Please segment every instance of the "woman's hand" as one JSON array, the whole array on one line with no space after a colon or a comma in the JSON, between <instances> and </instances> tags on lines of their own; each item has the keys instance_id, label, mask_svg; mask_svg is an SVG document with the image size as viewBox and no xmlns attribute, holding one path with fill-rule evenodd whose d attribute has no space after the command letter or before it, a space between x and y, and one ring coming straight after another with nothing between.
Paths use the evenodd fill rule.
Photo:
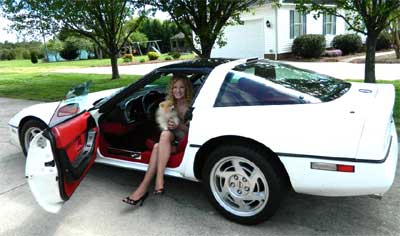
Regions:
<instances>
[{"instance_id":1,"label":"woman's hand","mask_svg":"<svg viewBox=\"0 0 400 236\"><path fill-rule=\"evenodd\" d=\"M173 130L177 128L177 124L171 119L169 119L168 122L168 128L169 130Z\"/></svg>"}]
</instances>

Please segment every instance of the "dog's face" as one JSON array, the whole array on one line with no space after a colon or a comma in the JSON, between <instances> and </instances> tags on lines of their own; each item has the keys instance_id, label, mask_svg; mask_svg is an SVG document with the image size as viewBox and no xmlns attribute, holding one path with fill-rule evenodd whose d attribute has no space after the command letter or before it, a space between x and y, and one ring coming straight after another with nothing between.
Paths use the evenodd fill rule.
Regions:
<instances>
[{"instance_id":1,"label":"dog's face","mask_svg":"<svg viewBox=\"0 0 400 236\"><path fill-rule=\"evenodd\" d=\"M166 113L172 111L174 109L174 105L173 105L172 101L167 100L162 102L159 105L160 109L164 112Z\"/></svg>"}]
</instances>

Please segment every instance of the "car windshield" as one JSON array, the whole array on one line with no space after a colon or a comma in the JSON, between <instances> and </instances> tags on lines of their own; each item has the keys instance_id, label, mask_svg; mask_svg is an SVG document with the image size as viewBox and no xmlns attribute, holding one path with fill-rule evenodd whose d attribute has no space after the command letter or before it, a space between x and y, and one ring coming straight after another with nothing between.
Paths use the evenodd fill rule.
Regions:
<instances>
[{"instance_id":1,"label":"car windshield","mask_svg":"<svg viewBox=\"0 0 400 236\"><path fill-rule=\"evenodd\" d=\"M283 86L317 98L323 102L331 101L341 96L348 91L351 85L350 83L326 75L322 75L314 72L301 69L285 64L277 63L267 60L259 60L242 64L235 67L234 70L243 72L264 78L272 82Z\"/></svg>"}]
</instances>

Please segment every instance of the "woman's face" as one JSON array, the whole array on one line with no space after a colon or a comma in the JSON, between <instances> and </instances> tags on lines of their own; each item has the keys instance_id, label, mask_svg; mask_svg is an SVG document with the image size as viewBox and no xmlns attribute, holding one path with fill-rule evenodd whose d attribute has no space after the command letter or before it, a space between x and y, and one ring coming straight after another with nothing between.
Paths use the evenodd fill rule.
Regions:
<instances>
[{"instance_id":1,"label":"woman's face","mask_svg":"<svg viewBox=\"0 0 400 236\"><path fill-rule=\"evenodd\" d=\"M173 85L173 95L175 99L180 100L178 99L183 99L185 96L185 88L184 84L182 80L177 80Z\"/></svg>"}]
</instances>

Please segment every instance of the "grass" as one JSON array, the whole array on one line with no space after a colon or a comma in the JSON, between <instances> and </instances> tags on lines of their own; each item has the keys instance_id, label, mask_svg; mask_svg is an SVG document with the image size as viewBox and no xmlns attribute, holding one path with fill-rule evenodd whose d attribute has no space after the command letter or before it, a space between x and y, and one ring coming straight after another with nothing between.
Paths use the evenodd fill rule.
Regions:
<instances>
[{"instance_id":1,"label":"grass","mask_svg":"<svg viewBox=\"0 0 400 236\"><path fill-rule=\"evenodd\" d=\"M395 99L395 103L393 113L395 123L398 136L399 134L400 136L400 81L396 80L397 81L377 81L377 83L380 83L393 84L395 88L395 95L396 93ZM358 82L362 82L364 81L356 80L349 80L347 81Z\"/></svg>"},{"instance_id":2,"label":"grass","mask_svg":"<svg viewBox=\"0 0 400 236\"><path fill-rule=\"evenodd\" d=\"M48 63L44 63L40 62L36 64L32 64L30 60L20 60L4 61L0 61L0 73L5 72L15 72L20 73L27 72L25 73L40 72L50 72L58 69L71 68L84 68L88 67L109 66L111 65L110 59L91 59L89 60L69 61L65 61ZM140 63L140 59L145 59L146 62L149 61L147 56L134 56L134 63ZM181 54L183 55L179 58L183 60L189 59L193 59L195 58L194 54ZM164 61L168 54L161 54L158 61ZM128 64L123 62L123 59L119 58L117 63L120 65Z\"/></svg>"},{"instance_id":3,"label":"grass","mask_svg":"<svg viewBox=\"0 0 400 236\"><path fill-rule=\"evenodd\" d=\"M120 79L114 80L110 80L110 75L78 74L46 73L20 74L16 73L0 73L0 97L5 97L23 99L43 101L49 102L50 101L56 101L62 99L70 88L80 83L90 80L93 82L90 91L92 92L109 89L122 87L130 84L142 76L130 75L122 75Z\"/></svg>"},{"instance_id":4,"label":"grass","mask_svg":"<svg viewBox=\"0 0 400 236\"><path fill-rule=\"evenodd\" d=\"M90 80L93 82L90 91L92 92L109 89L122 87L130 84L142 76L122 75L120 79L112 80L110 75L85 74L63 73L52 72L59 69L74 68L81 68L101 66L110 66L110 59L93 59L91 60L69 61L46 63L42 63L32 64L30 60L22 60L0 61L0 97L4 97L43 101L56 101L62 99L68 90L72 87L80 83ZM194 59L194 54L183 54L180 59ZM135 56L134 59L138 64L141 59L148 61L147 56ZM169 54L162 54L158 61L164 60ZM124 65L123 60L119 59L117 64Z\"/></svg>"}]
</instances>

